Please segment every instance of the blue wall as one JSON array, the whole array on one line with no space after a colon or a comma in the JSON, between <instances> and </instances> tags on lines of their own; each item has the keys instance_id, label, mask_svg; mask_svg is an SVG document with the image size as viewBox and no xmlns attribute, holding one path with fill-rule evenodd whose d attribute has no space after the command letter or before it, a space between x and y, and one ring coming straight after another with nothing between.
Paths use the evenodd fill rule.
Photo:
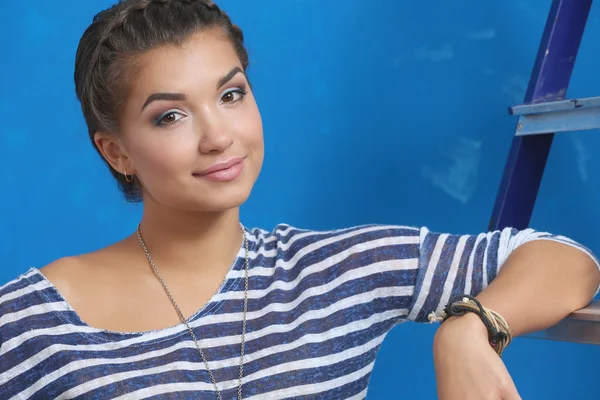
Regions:
<instances>
[{"instance_id":1,"label":"blue wall","mask_svg":"<svg viewBox=\"0 0 600 400\"><path fill-rule=\"evenodd\" d=\"M515 125L506 109L522 101L550 2L545 0L515 1L447 1L347 0L220 0L222 6L245 31L252 61L250 72L265 124L266 162L252 197L243 208L242 218L245 225L271 228L280 221L316 230L374 222L425 225L434 230L473 234L486 229ZM40 267L61 256L90 251L131 233L140 216L140 206L126 205L89 142L72 84L73 59L78 40L95 12L110 5L112 0L56 2L44 0L1 0L0 129L1 218L0 229L0 282L5 282L32 266ZM596 132L557 135L531 226L574 237L600 254L600 238L595 229L600 221L599 157L600 137ZM516 339L504 358L524 399L595 399L600 388L595 370L600 359L600 347L523 339ZM434 326L406 324L393 331L383 345L372 379L369 398L435 399L435 387L431 349ZM592 11L568 96L600 96L600 54L594 47L600 31L600 6Z\"/></svg>"}]
</instances>

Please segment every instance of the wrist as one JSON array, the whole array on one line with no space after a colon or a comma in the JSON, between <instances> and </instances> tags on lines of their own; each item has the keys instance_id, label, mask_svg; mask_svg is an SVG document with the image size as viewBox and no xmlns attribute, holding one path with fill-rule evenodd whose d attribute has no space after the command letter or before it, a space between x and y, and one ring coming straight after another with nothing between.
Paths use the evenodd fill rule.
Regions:
<instances>
[{"instance_id":1,"label":"wrist","mask_svg":"<svg viewBox=\"0 0 600 400\"><path fill-rule=\"evenodd\" d=\"M432 322L441 321L444 327L439 329L436 338L443 336L449 336L462 343L465 343L465 337L470 339L479 341L482 337L481 333L481 327L476 320L480 319L487 333L488 343L501 358L504 349L510 344L512 337L512 332L505 319L498 313L493 310L484 307L477 299L470 295L465 294L457 296L449 302L443 311L437 316L435 312L431 312L428 319ZM440 342L439 338L436 342Z\"/></svg>"},{"instance_id":2,"label":"wrist","mask_svg":"<svg viewBox=\"0 0 600 400\"><path fill-rule=\"evenodd\" d=\"M467 313L462 316L453 316L448 318L438 329L436 333L435 337L446 336L454 337L459 336L468 337L472 339L480 339L487 343L488 341L488 332L485 325L482 321L479 316L473 313Z\"/></svg>"}]
</instances>

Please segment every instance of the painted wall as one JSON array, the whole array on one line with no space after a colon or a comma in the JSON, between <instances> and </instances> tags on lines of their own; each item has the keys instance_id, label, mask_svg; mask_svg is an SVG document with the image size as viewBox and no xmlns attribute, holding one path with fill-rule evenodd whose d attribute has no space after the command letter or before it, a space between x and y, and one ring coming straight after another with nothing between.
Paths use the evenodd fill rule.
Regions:
<instances>
[{"instance_id":1,"label":"painted wall","mask_svg":"<svg viewBox=\"0 0 600 400\"><path fill-rule=\"evenodd\" d=\"M270 229L280 221L316 230L376 222L425 225L434 230L458 233L478 233L487 227L516 120L507 114L507 108L522 101L550 2L546 0L429 2L385 0L354 1L350 0L220 0L221 5L245 31L251 58L250 73L265 123L266 159L263 172L241 216L245 225ZM76 44L95 12L110 5L112 0L63 1L59 3L42 0L2 0L0 74L0 284L33 266L40 267L61 256L85 252L110 243L132 231L140 216L140 207L126 204L90 144L74 93L72 73ZM600 253L600 236L595 233L600 220L599 158L600 136L595 132L557 135L532 221L533 228L569 235ZM524 399L596 399L600 384L596 378L600 347L517 338L504 357ZM372 377L369 398L435 399L435 390L431 346L435 326L406 324L392 331L383 345ZM595 47L600 30L600 7L593 7L568 96L600 96L600 55Z\"/></svg>"}]
</instances>

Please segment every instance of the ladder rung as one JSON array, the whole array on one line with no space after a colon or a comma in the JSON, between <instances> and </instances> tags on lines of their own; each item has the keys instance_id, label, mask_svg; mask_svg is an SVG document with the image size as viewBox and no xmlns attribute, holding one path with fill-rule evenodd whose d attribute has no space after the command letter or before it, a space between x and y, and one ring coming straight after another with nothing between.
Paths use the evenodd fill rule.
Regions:
<instances>
[{"instance_id":1,"label":"ladder rung","mask_svg":"<svg viewBox=\"0 0 600 400\"><path fill-rule=\"evenodd\" d=\"M596 129L600 128L600 97L593 97L593 98L566 100L543 103L522 105L511 108L510 112L515 115L520 115L515 135L520 136L539 134Z\"/></svg>"},{"instance_id":2,"label":"ladder rung","mask_svg":"<svg viewBox=\"0 0 600 400\"><path fill-rule=\"evenodd\" d=\"M526 337L572 342L592 344L600 345L600 301L595 301L586 307L573 313L556 325L546 330L526 335Z\"/></svg>"},{"instance_id":3,"label":"ladder rung","mask_svg":"<svg viewBox=\"0 0 600 400\"><path fill-rule=\"evenodd\" d=\"M509 113L512 115L523 115L553 112L566 110L579 109L583 107L600 107L600 97L592 97L588 98L564 100L520 105L509 108Z\"/></svg>"}]
</instances>

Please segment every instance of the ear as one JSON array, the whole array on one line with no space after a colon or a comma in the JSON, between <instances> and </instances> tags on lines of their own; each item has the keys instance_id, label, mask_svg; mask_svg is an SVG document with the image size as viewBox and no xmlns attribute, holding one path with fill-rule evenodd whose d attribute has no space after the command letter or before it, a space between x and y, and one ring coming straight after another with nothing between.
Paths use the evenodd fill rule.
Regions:
<instances>
[{"instance_id":1,"label":"ear","mask_svg":"<svg viewBox=\"0 0 600 400\"><path fill-rule=\"evenodd\" d=\"M124 174L126 172L129 176L136 173L132 160L127 156L127 152L122 143L115 134L104 132L98 132L94 134L94 142L99 151L106 161L117 171Z\"/></svg>"}]
</instances>

